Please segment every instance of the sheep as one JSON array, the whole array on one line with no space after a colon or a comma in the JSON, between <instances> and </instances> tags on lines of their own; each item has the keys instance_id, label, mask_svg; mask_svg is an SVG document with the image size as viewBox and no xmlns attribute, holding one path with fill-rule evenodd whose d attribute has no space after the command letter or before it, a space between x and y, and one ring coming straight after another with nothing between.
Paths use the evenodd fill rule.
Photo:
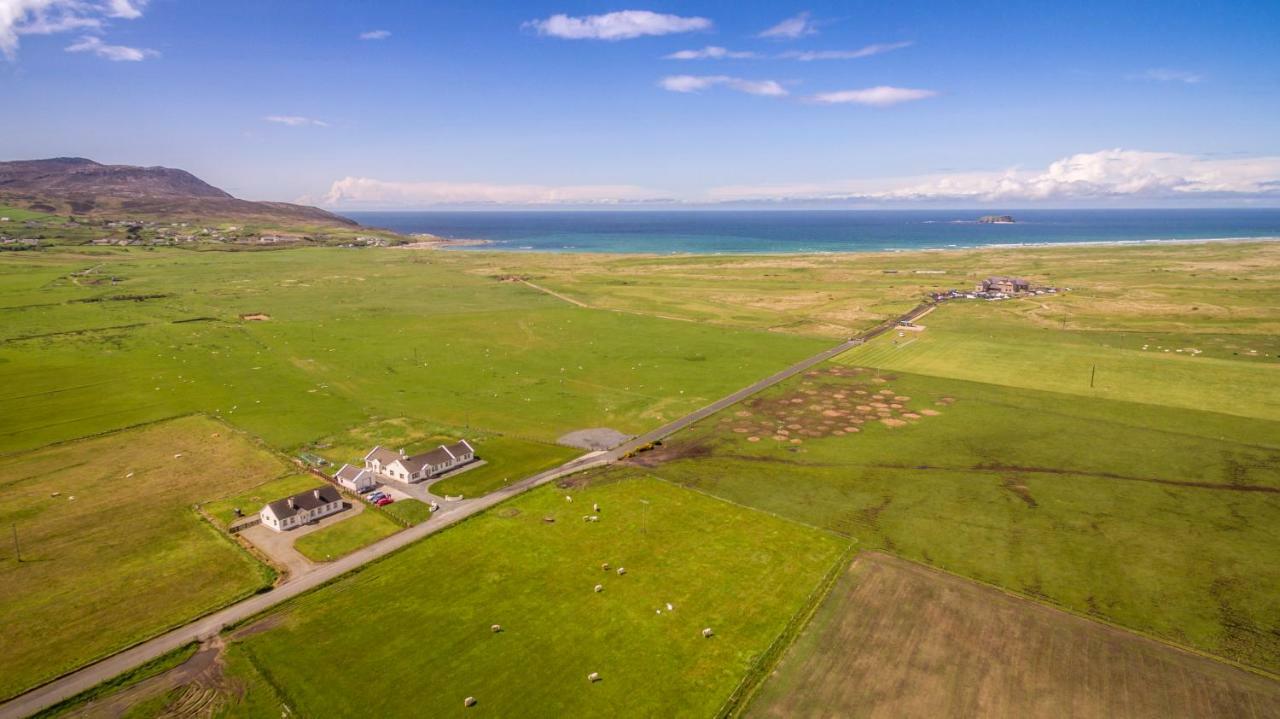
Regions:
<instances>
[{"instance_id":1,"label":"sheep","mask_svg":"<svg viewBox=\"0 0 1280 719\"><path fill-rule=\"evenodd\" d=\"M594 592L598 593L602 592L604 588L602 584L597 584L594 588Z\"/></svg>"},{"instance_id":2,"label":"sheep","mask_svg":"<svg viewBox=\"0 0 1280 719\"><path fill-rule=\"evenodd\" d=\"M498 624L494 624L490 626L493 633L499 633L503 631L502 625Z\"/></svg>"},{"instance_id":3,"label":"sheep","mask_svg":"<svg viewBox=\"0 0 1280 719\"><path fill-rule=\"evenodd\" d=\"M587 676L589 682L593 683L597 682L601 680L601 675L597 672L592 672Z\"/></svg>"},{"instance_id":4,"label":"sheep","mask_svg":"<svg viewBox=\"0 0 1280 719\"><path fill-rule=\"evenodd\" d=\"M626 574L626 570L624 567L620 567L617 569L617 573L620 577L621 576Z\"/></svg>"},{"instance_id":5,"label":"sheep","mask_svg":"<svg viewBox=\"0 0 1280 719\"><path fill-rule=\"evenodd\" d=\"M609 563L608 562L604 562L601 566L602 571L609 571L611 568Z\"/></svg>"},{"instance_id":6,"label":"sheep","mask_svg":"<svg viewBox=\"0 0 1280 719\"><path fill-rule=\"evenodd\" d=\"M573 499L570 495L565 495L565 501L569 503L572 503Z\"/></svg>"},{"instance_id":7,"label":"sheep","mask_svg":"<svg viewBox=\"0 0 1280 719\"><path fill-rule=\"evenodd\" d=\"M705 638L710 638L714 636L714 631L710 628L704 628L702 631L702 636Z\"/></svg>"},{"instance_id":8,"label":"sheep","mask_svg":"<svg viewBox=\"0 0 1280 719\"><path fill-rule=\"evenodd\" d=\"M472 707L476 705L477 701L474 697L469 696L464 699L464 707Z\"/></svg>"},{"instance_id":9,"label":"sheep","mask_svg":"<svg viewBox=\"0 0 1280 719\"><path fill-rule=\"evenodd\" d=\"M597 512L598 514L601 510L600 511L600 506L598 503L594 503L593 506L593 511Z\"/></svg>"}]
</instances>

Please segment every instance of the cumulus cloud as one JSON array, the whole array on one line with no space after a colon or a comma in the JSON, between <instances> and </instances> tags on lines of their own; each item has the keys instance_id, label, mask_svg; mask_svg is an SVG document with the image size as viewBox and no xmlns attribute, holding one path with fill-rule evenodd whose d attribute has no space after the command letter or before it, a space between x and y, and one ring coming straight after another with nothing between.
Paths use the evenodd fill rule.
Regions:
<instances>
[{"instance_id":1,"label":"cumulus cloud","mask_svg":"<svg viewBox=\"0 0 1280 719\"><path fill-rule=\"evenodd\" d=\"M725 59L749 59L761 57L757 53L749 51L734 51L718 46L707 46L700 49L678 51L665 56L664 59L679 60Z\"/></svg>"},{"instance_id":2,"label":"cumulus cloud","mask_svg":"<svg viewBox=\"0 0 1280 719\"><path fill-rule=\"evenodd\" d=\"M771 27L759 33L757 37L775 39L796 39L818 33L817 23L812 20L809 12L805 11L786 19Z\"/></svg>"},{"instance_id":3,"label":"cumulus cloud","mask_svg":"<svg viewBox=\"0 0 1280 719\"><path fill-rule=\"evenodd\" d=\"M581 185L559 186L531 184L499 184L438 181L398 182L359 177L347 177L333 183L323 199L324 204L331 205L374 207L424 207L440 205L488 204L543 205L585 204L606 205L654 201L665 197L661 193L635 185Z\"/></svg>"},{"instance_id":4,"label":"cumulus cloud","mask_svg":"<svg viewBox=\"0 0 1280 719\"><path fill-rule=\"evenodd\" d=\"M923 89L902 88L887 86L878 86L864 89L838 91L816 94L809 100L821 104L857 104L880 107L884 107L906 102L929 98L937 95L935 91Z\"/></svg>"},{"instance_id":5,"label":"cumulus cloud","mask_svg":"<svg viewBox=\"0 0 1280 719\"><path fill-rule=\"evenodd\" d=\"M1171 83L1197 84L1204 80L1204 74L1166 68L1153 68L1140 73L1129 75L1127 79Z\"/></svg>"},{"instance_id":6,"label":"cumulus cloud","mask_svg":"<svg viewBox=\"0 0 1280 719\"><path fill-rule=\"evenodd\" d=\"M766 186L732 186L715 188L708 194L717 201L766 200L834 200L887 202L1034 202L1180 200L1199 201L1229 199L1280 198L1280 156L1245 158L1210 158L1185 154L1113 149L1064 157L1039 170L1009 169L991 172L949 173L907 178Z\"/></svg>"},{"instance_id":7,"label":"cumulus cloud","mask_svg":"<svg viewBox=\"0 0 1280 719\"><path fill-rule=\"evenodd\" d=\"M713 26L709 19L701 17L686 17L640 10L626 10L611 13L578 17L559 14L543 19L526 22L524 26L535 30L538 34L566 39L592 39L613 41L648 36L656 36L706 30Z\"/></svg>"},{"instance_id":8,"label":"cumulus cloud","mask_svg":"<svg viewBox=\"0 0 1280 719\"><path fill-rule=\"evenodd\" d=\"M780 58L797 60L804 62L819 60L835 60L858 59L881 54L908 47L914 44L909 41L891 43L871 44L855 50L792 51L788 51L780 54Z\"/></svg>"},{"instance_id":9,"label":"cumulus cloud","mask_svg":"<svg viewBox=\"0 0 1280 719\"><path fill-rule=\"evenodd\" d=\"M109 19L130 20L140 18L148 0L0 0L0 52L10 61L16 59L22 35L46 35L77 31L81 32L101 30ZM111 59L135 59L130 57L113 57L102 55ZM148 51L138 51L149 57Z\"/></svg>"},{"instance_id":10,"label":"cumulus cloud","mask_svg":"<svg viewBox=\"0 0 1280 719\"><path fill-rule=\"evenodd\" d=\"M360 33L358 37L360 40L373 41L388 39L392 34L389 30L373 30Z\"/></svg>"},{"instance_id":11,"label":"cumulus cloud","mask_svg":"<svg viewBox=\"0 0 1280 719\"><path fill-rule=\"evenodd\" d=\"M771 80L752 80L722 75L697 76L693 75L674 75L662 78L658 83L660 87L673 92L686 93L696 93L717 86L723 86L741 92L754 95L780 97L788 95L788 91L778 82Z\"/></svg>"},{"instance_id":12,"label":"cumulus cloud","mask_svg":"<svg viewBox=\"0 0 1280 719\"><path fill-rule=\"evenodd\" d=\"M131 47L127 46L106 44L100 38L93 36L84 36L64 49L68 52L87 52L112 61L126 61L135 62L159 56L159 52L151 49Z\"/></svg>"},{"instance_id":13,"label":"cumulus cloud","mask_svg":"<svg viewBox=\"0 0 1280 719\"><path fill-rule=\"evenodd\" d=\"M320 120L302 116L286 115L271 115L263 118L265 121L295 127L307 126L328 127L328 123Z\"/></svg>"}]
</instances>

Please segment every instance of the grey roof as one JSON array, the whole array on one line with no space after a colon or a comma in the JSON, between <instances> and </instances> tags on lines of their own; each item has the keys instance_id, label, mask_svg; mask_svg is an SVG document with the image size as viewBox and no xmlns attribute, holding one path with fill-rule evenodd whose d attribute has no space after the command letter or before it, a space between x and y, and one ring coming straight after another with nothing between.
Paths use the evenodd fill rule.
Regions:
<instances>
[{"instance_id":1,"label":"grey roof","mask_svg":"<svg viewBox=\"0 0 1280 719\"><path fill-rule=\"evenodd\" d=\"M313 509L332 502L340 501L341 497L337 489L331 486L326 485L271 502L267 505L278 518L283 519L293 516L299 512ZM289 503L293 499L293 506Z\"/></svg>"},{"instance_id":2,"label":"grey roof","mask_svg":"<svg viewBox=\"0 0 1280 719\"><path fill-rule=\"evenodd\" d=\"M400 453L380 446L376 446L365 456L365 462L375 458L384 466L402 458Z\"/></svg>"},{"instance_id":3,"label":"grey roof","mask_svg":"<svg viewBox=\"0 0 1280 719\"><path fill-rule=\"evenodd\" d=\"M475 451L465 439L447 446L442 445L436 449L425 453L402 459L401 463L411 472L416 473L423 467L444 464L454 461L464 454Z\"/></svg>"},{"instance_id":4,"label":"grey roof","mask_svg":"<svg viewBox=\"0 0 1280 719\"><path fill-rule=\"evenodd\" d=\"M366 474L365 470L345 463L342 468L335 473L334 478L339 480L354 481L358 479L362 474Z\"/></svg>"}]
</instances>

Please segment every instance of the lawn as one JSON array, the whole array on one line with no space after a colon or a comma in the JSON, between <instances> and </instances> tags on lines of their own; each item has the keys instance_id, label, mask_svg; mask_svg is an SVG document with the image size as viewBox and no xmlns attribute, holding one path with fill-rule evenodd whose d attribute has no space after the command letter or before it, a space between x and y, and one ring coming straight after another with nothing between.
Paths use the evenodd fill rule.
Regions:
<instances>
[{"instance_id":1,"label":"lawn","mask_svg":"<svg viewBox=\"0 0 1280 719\"><path fill-rule=\"evenodd\" d=\"M432 492L437 495L476 497L489 493L510 483L560 465L584 453L583 450L495 435L482 438L473 443L480 458L486 463L440 481L432 485Z\"/></svg>"},{"instance_id":2,"label":"lawn","mask_svg":"<svg viewBox=\"0 0 1280 719\"><path fill-rule=\"evenodd\" d=\"M521 285L482 275L480 261L457 253L392 250L311 249L245 253L164 249L95 255L77 251L49 251L0 259L0 383L17 389L0 395L0 451L15 451L193 411L216 415L287 451L380 419L406 417L417 423L552 442L566 432L602 425L632 434L662 424L827 346L825 341L579 308ZM264 315L270 319L247 321L241 315Z\"/></svg>"},{"instance_id":3,"label":"lawn","mask_svg":"<svg viewBox=\"0 0 1280 719\"><path fill-rule=\"evenodd\" d=\"M224 498L202 503L200 507L224 528L238 519L235 513L237 507L243 512L243 516L254 516L267 503L324 485L324 481L313 475L307 474L289 474L289 475L270 480L260 485Z\"/></svg>"},{"instance_id":4,"label":"lawn","mask_svg":"<svg viewBox=\"0 0 1280 719\"><path fill-rule=\"evenodd\" d=\"M1275 420L1280 419L1280 340L1267 334L1171 333L1152 331L1108 331L1063 329L1039 322L1027 312L1037 307L1028 301L950 303L923 318L924 332L889 333L842 355L840 362L1020 387L1205 410Z\"/></svg>"},{"instance_id":5,"label":"lawn","mask_svg":"<svg viewBox=\"0 0 1280 719\"><path fill-rule=\"evenodd\" d=\"M835 536L652 480L609 481L608 474L586 488L542 487L297 600L265 618L267 629L230 646L231 655L247 655L297 715L461 716L467 695L479 700L472 713L496 716L713 716L755 661L781 631L843 551L846 543ZM583 522L580 515L595 502L601 505L599 522ZM368 672L340 670L352 666L377 668ZM598 684L587 680L593 671L601 675ZM713 639L701 635L710 626Z\"/></svg>"},{"instance_id":6,"label":"lawn","mask_svg":"<svg viewBox=\"0 0 1280 719\"><path fill-rule=\"evenodd\" d=\"M201 417L192 417L0 458L0 525L15 528L21 543L22 562L15 561L12 542L0 546L0 625L5 628L4 652L0 652L0 697L7 697L270 585L272 573L191 510L194 503L210 496L246 490L287 471L286 463L224 425Z\"/></svg>"},{"instance_id":7,"label":"lawn","mask_svg":"<svg viewBox=\"0 0 1280 719\"><path fill-rule=\"evenodd\" d=\"M863 371L830 364L704 422L635 460L660 477L855 538L860 548L882 549L1048 602L1272 671L1280 670L1280 597L1269 589L1280 584L1280 422L905 374ZM873 407L871 394L889 391L884 408Z\"/></svg>"},{"instance_id":8,"label":"lawn","mask_svg":"<svg viewBox=\"0 0 1280 719\"><path fill-rule=\"evenodd\" d=\"M375 510L367 508L363 511L300 537L294 542L294 548L309 559L316 562L332 561L401 530L402 526Z\"/></svg>"},{"instance_id":9,"label":"lawn","mask_svg":"<svg viewBox=\"0 0 1280 719\"><path fill-rule=\"evenodd\" d=\"M432 492L440 496L445 495L475 497L568 461L580 455L583 451L555 444L465 427L448 427L401 418L376 421L350 428L341 434L317 440L314 451L333 463L334 472L345 463L362 467L362 458L376 445L398 450L403 449L410 455L428 451L464 438L476 449L477 456L485 463L433 484Z\"/></svg>"},{"instance_id":10,"label":"lawn","mask_svg":"<svg viewBox=\"0 0 1280 719\"><path fill-rule=\"evenodd\" d=\"M380 509L406 526L413 526L428 520L432 514L428 505L415 499L400 499L392 504L384 506Z\"/></svg>"},{"instance_id":11,"label":"lawn","mask_svg":"<svg viewBox=\"0 0 1280 719\"><path fill-rule=\"evenodd\" d=\"M751 717L937 717L941 716L1028 717L1221 717L1268 716L1280 711L1280 682L1011 596L994 589L877 553L862 553L849 568L745 714Z\"/></svg>"}]
</instances>

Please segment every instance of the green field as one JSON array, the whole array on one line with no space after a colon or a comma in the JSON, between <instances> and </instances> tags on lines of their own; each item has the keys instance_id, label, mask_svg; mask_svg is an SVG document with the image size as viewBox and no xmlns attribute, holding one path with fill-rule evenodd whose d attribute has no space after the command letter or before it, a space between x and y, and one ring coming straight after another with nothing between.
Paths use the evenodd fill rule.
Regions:
<instances>
[{"instance_id":1,"label":"green field","mask_svg":"<svg viewBox=\"0 0 1280 719\"><path fill-rule=\"evenodd\" d=\"M294 548L309 559L316 562L332 561L401 530L402 526L375 510L367 508L360 513L346 518L298 538L294 544Z\"/></svg>"},{"instance_id":2,"label":"green field","mask_svg":"<svg viewBox=\"0 0 1280 719\"><path fill-rule=\"evenodd\" d=\"M392 504L382 507L381 511L391 516L405 526L413 526L428 520L432 513L428 505L415 499L400 499Z\"/></svg>"},{"instance_id":3,"label":"green field","mask_svg":"<svg viewBox=\"0 0 1280 719\"><path fill-rule=\"evenodd\" d=\"M267 503L315 488L323 485L323 481L314 475L304 474L292 474L277 478L231 496L202 503L200 508L224 528L235 522L238 518L235 513L236 508L240 509L245 517L256 515Z\"/></svg>"},{"instance_id":4,"label":"green field","mask_svg":"<svg viewBox=\"0 0 1280 719\"><path fill-rule=\"evenodd\" d=\"M529 476L560 465L582 454L583 450L543 443L537 443L499 436L492 436L473 443L477 451L477 455L487 463L432 484L432 492L440 496L453 496L478 497Z\"/></svg>"},{"instance_id":5,"label":"green field","mask_svg":"<svg viewBox=\"0 0 1280 719\"><path fill-rule=\"evenodd\" d=\"M0 697L7 697L270 585L273 574L192 511L193 504L211 494L253 487L288 470L284 462L218 422L193 417L0 458L0 525L17 530L23 558L17 562L11 542L0 547L0 624L5 631L0 661Z\"/></svg>"},{"instance_id":6,"label":"green field","mask_svg":"<svg viewBox=\"0 0 1280 719\"><path fill-rule=\"evenodd\" d=\"M880 549L1004 587L1031 597L1273 671L1280 669L1280 598L1269 588L1280 584L1280 423L1234 416L905 374L861 371L830 365L708 420L637 460L652 466L641 471L855 538L860 548ZM887 387L906 411L919 416L893 428L855 407ZM766 427L791 427L788 439L775 440ZM835 435L824 412L849 412L834 418ZM840 429L855 420L857 433Z\"/></svg>"},{"instance_id":7,"label":"green field","mask_svg":"<svg viewBox=\"0 0 1280 719\"><path fill-rule=\"evenodd\" d=\"M925 332L888 333L841 356L840 362L1027 388L1196 409L1275 420L1280 419L1280 340L1275 335L1137 331L1065 330L1036 322L1028 313L1037 308L1031 301L950 303L921 319Z\"/></svg>"},{"instance_id":8,"label":"green field","mask_svg":"<svg viewBox=\"0 0 1280 719\"><path fill-rule=\"evenodd\" d=\"M477 697L476 713L492 716L709 716L714 714L840 555L845 543L836 537L659 482L642 480L607 481L576 489L540 488L294 602L263 619L270 628L232 645L231 656L248 655L296 715L462 716L464 697ZM582 522L582 507L601 504L600 522ZM601 569L602 561L627 570L625 576ZM335 671L338 666L376 667L376 671ZM715 628L713 639L700 635L705 627ZM603 680L593 684L586 677L597 671Z\"/></svg>"}]
</instances>

